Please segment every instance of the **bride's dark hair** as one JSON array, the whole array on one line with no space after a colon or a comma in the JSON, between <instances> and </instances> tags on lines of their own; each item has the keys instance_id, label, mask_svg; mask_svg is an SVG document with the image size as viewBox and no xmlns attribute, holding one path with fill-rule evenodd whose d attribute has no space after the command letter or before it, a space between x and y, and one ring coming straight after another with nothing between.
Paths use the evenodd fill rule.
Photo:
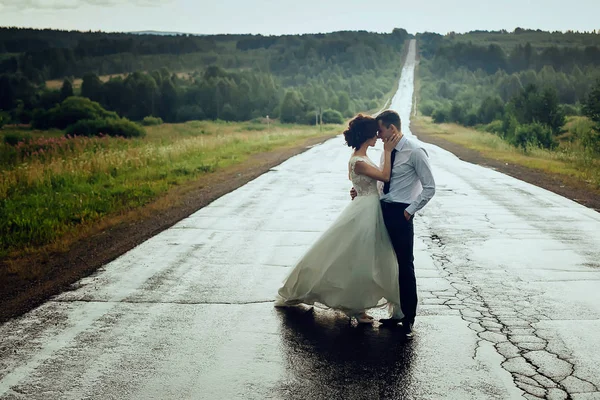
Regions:
<instances>
[{"instance_id":1,"label":"bride's dark hair","mask_svg":"<svg viewBox=\"0 0 600 400\"><path fill-rule=\"evenodd\" d=\"M361 114L359 114L350 121L347 129L343 132L347 145L355 149L359 149L367 140L371 139L377 135L378 125L376 119L372 117Z\"/></svg>"}]
</instances>

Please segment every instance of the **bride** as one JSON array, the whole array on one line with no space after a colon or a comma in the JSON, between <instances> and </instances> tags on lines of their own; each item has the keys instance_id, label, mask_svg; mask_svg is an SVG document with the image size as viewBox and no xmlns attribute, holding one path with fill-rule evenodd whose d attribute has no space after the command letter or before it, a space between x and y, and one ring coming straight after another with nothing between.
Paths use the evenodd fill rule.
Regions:
<instances>
[{"instance_id":1,"label":"bride","mask_svg":"<svg viewBox=\"0 0 600 400\"><path fill-rule=\"evenodd\" d=\"M358 195L347 207L327 231L316 241L295 266L279 290L275 303L275 307L285 307L302 303L312 305L316 303L341 311L350 317L355 317L359 323L372 323L373 319L364 312L372 308L387 307L394 318L401 318L397 260L385 226L380 205L377 181L389 182L391 172L391 152L401 138L396 134L384 143L384 165L381 171L367 156L367 149L375 145L377 138L378 124L374 118L358 114L350 123L344 134L347 145L353 148L354 152L348 163L349 177Z\"/></svg>"}]
</instances>

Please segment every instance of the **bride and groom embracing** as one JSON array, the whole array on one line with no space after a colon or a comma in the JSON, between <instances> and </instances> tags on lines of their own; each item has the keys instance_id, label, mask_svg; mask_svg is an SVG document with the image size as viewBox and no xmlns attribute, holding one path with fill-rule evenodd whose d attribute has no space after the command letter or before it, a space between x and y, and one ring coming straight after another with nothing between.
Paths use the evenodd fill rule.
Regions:
<instances>
[{"instance_id":1,"label":"bride and groom embracing","mask_svg":"<svg viewBox=\"0 0 600 400\"><path fill-rule=\"evenodd\" d=\"M355 317L358 323L372 323L374 319L365 312L373 308L388 307L389 318L378 320L384 326L400 326L407 339L412 338L417 305L417 289L413 262L414 234L413 220L415 213L426 205L435 193L435 184L426 151L402 134L400 117L395 111L388 110L381 113L375 118L358 114L350 123L344 134L347 145L355 149L348 163L349 177L353 185L350 193L353 200L332 225L308 250L293 269L278 292L275 306L280 307L318 303L343 312L351 318ZM367 157L367 149L375 145L378 138L385 142L380 168Z\"/></svg>"}]
</instances>

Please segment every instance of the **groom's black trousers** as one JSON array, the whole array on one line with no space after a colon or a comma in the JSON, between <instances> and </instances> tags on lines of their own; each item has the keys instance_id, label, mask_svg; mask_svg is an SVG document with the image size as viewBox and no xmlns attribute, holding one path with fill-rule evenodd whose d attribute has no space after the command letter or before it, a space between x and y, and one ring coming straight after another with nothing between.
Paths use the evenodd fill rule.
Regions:
<instances>
[{"instance_id":1,"label":"groom's black trousers","mask_svg":"<svg viewBox=\"0 0 600 400\"><path fill-rule=\"evenodd\" d=\"M390 203L381 201L381 204L384 221L397 257L399 268L399 281L401 308L407 322L414 323L418 299L414 266L414 234L413 217L408 222L404 215L404 210L410 205L402 203Z\"/></svg>"}]
</instances>

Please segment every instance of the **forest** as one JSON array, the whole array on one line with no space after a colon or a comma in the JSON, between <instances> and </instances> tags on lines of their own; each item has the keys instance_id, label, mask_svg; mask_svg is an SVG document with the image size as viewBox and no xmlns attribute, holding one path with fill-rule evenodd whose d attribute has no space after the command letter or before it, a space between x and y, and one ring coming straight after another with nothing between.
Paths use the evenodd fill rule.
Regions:
<instances>
[{"instance_id":1,"label":"forest","mask_svg":"<svg viewBox=\"0 0 600 400\"><path fill-rule=\"evenodd\" d=\"M322 34L276 36L244 35L194 36L190 35L170 36L0 28L0 124L31 124L36 128L66 127L55 121L63 111L62 103L71 96L81 97L77 101L70 100L70 109L81 108L76 112L83 116L90 114L82 97L97 103L105 110L132 121L148 121L183 122L193 120L215 120L240 121L269 116L285 123L316 124L318 113L323 123L339 123L356 112L381 108L393 90L400 72L402 51L409 33L402 29L394 29L392 33L342 32ZM46 83L52 80L62 80L60 87L54 88Z\"/></svg>"},{"instance_id":2,"label":"forest","mask_svg":"<svg viewBox=\"0 0 600 400\"><path fill-rule=\"evenodd\" d=\"M576 144L583 147L590 155L600 154L600 37L598 33L547 32L517 28L514 32L498 31L494 32L480 31L463 34L442 35L427 33L417 35L422 58L419 66L420 88L420 111L438 123L451 122L472 126L497 134L512 144L525 150L530 146L554 149L562 143ZM572 121L575 129L567 130L566 123Z\"/></svg>"}]
</instances>

